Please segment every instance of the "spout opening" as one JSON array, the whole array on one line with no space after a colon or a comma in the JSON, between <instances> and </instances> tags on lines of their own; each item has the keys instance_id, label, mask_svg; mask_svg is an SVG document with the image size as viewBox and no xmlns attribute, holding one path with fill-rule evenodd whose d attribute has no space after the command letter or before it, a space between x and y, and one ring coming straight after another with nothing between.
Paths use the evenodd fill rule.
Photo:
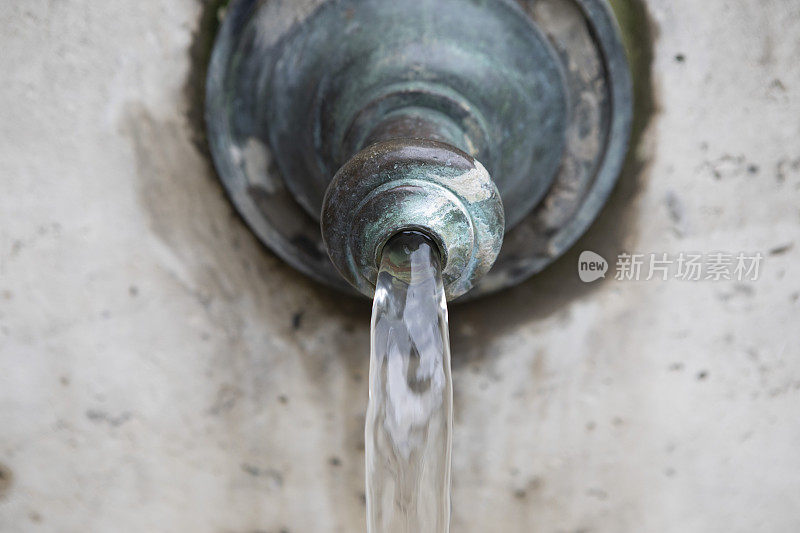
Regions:
<instances>
[{"instance_id":1,"label":"spout opening","mask_svg":"<svg viewBox=\"0 0 800 533\"><path fill-rule=\"evenodd\" d=\"M384 250L390 241L404 234L416 234L429 240L433 248L437 253L441 269L444 270L447 264L447 251L440 235L423 226L415 225L406 225L399 228L382 241L376 249L375 260L375 266L379 269Z\"/></svg>"}]
</instances>

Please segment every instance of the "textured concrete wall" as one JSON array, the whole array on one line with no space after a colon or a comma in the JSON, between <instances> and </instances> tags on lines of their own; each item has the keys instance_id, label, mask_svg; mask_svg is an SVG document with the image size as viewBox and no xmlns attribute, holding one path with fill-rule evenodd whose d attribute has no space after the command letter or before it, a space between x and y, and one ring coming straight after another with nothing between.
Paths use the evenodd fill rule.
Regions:
<instances>
[{"instance_id":1,"label":"textured concrete wall","mask_svg":"<svg viewBox=\"0 0 800 533\"><path fill-rule=\"evenodd\" d=\"M306 280L261 247L233 212L198 144L191 52L204 7L190 0L109 2L35 0L0 4L0 370L0 531L349 532L363 530L363 421L366 399L368 305L340 297ZM656 114L650 119L634 160L600 220L574 251L541 275L514 290L452 311L455 399L453 530L521 532L788 532L800 530L800 354L797 329L800 316L800 4L792 0L655 0L648 2L654 39L652 68ZM612 258L617 252L760 251L765 257L758 282L603 281L584 286L574 272L577 253L586 247Z\"/></svg>"}]
</instances>

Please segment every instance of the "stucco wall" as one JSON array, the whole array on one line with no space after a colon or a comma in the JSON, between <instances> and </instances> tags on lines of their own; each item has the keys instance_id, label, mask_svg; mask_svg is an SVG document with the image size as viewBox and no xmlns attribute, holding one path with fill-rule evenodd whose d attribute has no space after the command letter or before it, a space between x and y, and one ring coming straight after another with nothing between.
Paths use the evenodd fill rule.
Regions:
<instances>
[{"instance_id":1,"label":"stucco wall","mask_svg":"<svg viewBox=\"0 0 800 533\"><path fill-rule=\"evenodd\" d=\"M366 399L369 305L341 297L299 276L259 244L231 209L198 140L191 54L204 8L194 1L88 2L35 0L0 4L0 356L0 531L349 532L363 530L363 422ZM800 530L800 349L797 330L800 310L800 4L792 0L652 0L647 3L653 27L652 85L655 110L625 176L599 221L573 251L534 280L501 295L451 310L456 414L453 460L453 531L556 532L787 532ZM576 277L576 254L586 248L612 259L619 252L761 252L765 257L756 282L601 281L586 286Z\"/></svg>"}]
</instances>

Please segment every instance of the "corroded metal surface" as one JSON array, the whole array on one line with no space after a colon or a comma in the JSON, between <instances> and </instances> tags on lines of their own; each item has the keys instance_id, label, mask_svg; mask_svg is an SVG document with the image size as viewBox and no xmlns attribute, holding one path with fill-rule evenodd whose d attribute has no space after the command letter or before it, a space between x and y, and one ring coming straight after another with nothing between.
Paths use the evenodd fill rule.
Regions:
<instances>
[{"instance_id":1,"label":"corroded metal surface","mask_svg":"<svg viewBox=\"0 0 800 533\"><path fill-rule=\"evenodd\" d=\"M488 293L515 284L540 270L569 247L591 223L612 188L624 158L631 115L630 79L614 21L603 0L498 0L478 3L465 0L360 0L281 2L243 0L231 4L215 47L207 84L207 120L216 167L237 207L261 239L294 267L332 286L348 289L326 254L317 222L322 196L337 169L370 142L406 134L418 124L419 134L455 145L484 163L495 181L505 204L507 219L505 242L494 267L467 297Z\"/></svg>"},{"instance_id":2,"label":"corroded metal surface","mask_svg":"<svg viewBox=\"0 0 800 533\"><path fill-rule=\"evenodd\" d=\"M541 33L515 5L500 1L480 3L462 0L341 0L324 4L303 22L295 26L268 56L273 68L261 72L265 107L260 114L278 165L295 197L312 217L318 217L323 194L334 173L355 153L368 145L368 140L381 123L399 116L421 116L430 121L436 121L446 140L481 161L495 178L506 206L510 227L522 218L544 195L558 166L564 142L566 107L562 78L555 52ZM423 137L424 132L416 132L413 137Z\"/></svg>"},{"instance_id":3,"label":"corroded metal surface","mask_svg":"<svg viewBox=\"0 0 800 533\"><path fill-rule=\"evenodd\" d=\"M489 271L500 250L503 238L504 216L499 192L484 167L467 154L444 143L417 139L398 139L375 143L355 155L337 172L324 199L322 214L322 232L332 260L343 277L367 296L373 296L382 247L394 235L405 230L418 230L431 237L439 247L444 267L442 274L448 300L461 296Z\"/></svg>"}]
</instances>

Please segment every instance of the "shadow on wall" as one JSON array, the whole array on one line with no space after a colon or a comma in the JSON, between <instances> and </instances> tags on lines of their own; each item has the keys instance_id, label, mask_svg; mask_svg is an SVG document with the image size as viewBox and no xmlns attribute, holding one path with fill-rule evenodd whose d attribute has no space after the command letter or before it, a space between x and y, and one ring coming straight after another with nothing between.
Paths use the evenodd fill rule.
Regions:
<instances>
[{"instance_id":1,"label":"shadow on wall","mask_svg":"<svg viewBox=\"0 0 800 533\"><path fill-rule=\"evenodd\" d=\"M636 234L636 197L647 177L649 158L642 146L643 136L657 108L653 93L651 67L656 31L643 0L610 0L621 28L634 79L635 111L629 154L622 173L613 192L599 217L584 236L562 257L528 281L510 290L473 302L451 306L451 337L455 366L481 358L492 339L522 324L548 317L562 309L570 302L590 295L602 282L584 285L576 274L577 258L581 250L590 249L606 257L614 257ZM191 51L191 66L185 87L187 105L186 114L194 145L206 158L209 169L213 169L206 140L203 116L204 81L214 37L219 26L220 14L228 0L205 0ZM289 278L299 293L305 294L308 305L332 319L346 322L351 335L364 335L369 325L369 305L365 301L343 296L304 278L278 260L263 246L248 247L254 255L249 261L263 264L266 256L270 256L269 271L282 277ZM226 196L218 182L213 186L214 194ZM294 316L303 316L304 310L293 309ZM367 357L366 352L355 357Z\"/></svg>"}]
</instances>

